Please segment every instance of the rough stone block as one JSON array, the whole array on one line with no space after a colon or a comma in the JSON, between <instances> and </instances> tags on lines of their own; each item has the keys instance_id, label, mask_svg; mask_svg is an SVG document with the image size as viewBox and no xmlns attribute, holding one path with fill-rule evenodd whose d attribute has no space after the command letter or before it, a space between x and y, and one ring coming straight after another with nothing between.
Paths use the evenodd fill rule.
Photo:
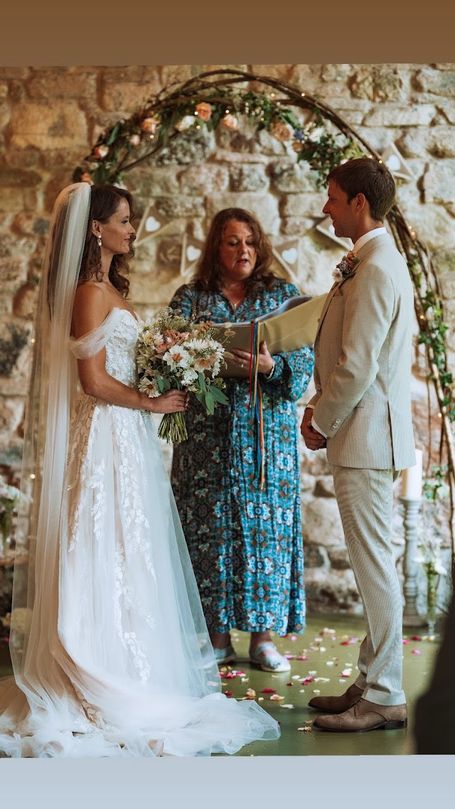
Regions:
<instances>
[{"instance_id":1,"label":"rough stone block","mask_svg":"<svg viewBox=\"0 0 455 809\"><path fill-rule=\"evenodd\" d=\"M156 200L156 206L159 213L164 216L170 219L184 217L202 216L204 212L203 197L185 196L181 195L179 196L158 197Z\"/></svg>"},{"instance_id":2,"label":"rough stone block","mask_svg":"<svg viewBox=\"0 0 455 809\"><path fill-rule=\"evenodd\" d=\"M340 517L337 504L335 500L331 498L317 498L307 503L303 510L303 525L308 544L322 545L328 547L340 545L344 545L344 536Z\"/></svg>"},{"instance_id":3,"label":"rough stone block","mask_svg":"<svg viewBox=\"0 0 455 809\"><path fill-rule=\"evenodd\" d=\"M326 194L308 193L294 193L283 197L281 201L280 210L283 217L300 217L323 216L322 212L322 208L326 200Z\"/></svg>"},{"instance_id":4,"label":"rough stone block","mask_svg":"<svg viewBox=\"0 0 455 809\"><path fill-rule=\"evenodd\" d=\"M420 165L425 152L435 157L455 157L455 131L453 126L442 125L420 129L409 129L401 136L397 144L404 157L413 157L420 158Z\"/></svg>"},{"instance_id":5,"label":"rough stone block","mask_svg":"<svg viewBox=\"0 0 455 809\"><path fill-rule=\"evenodd\" d=\"M413 227L419 237L431 250L440 248L441 244L448 248L455 248L455 229L453 216L446 212L442 206L430 203L424 205L406 200L402 202L400 200L403 213L411 227Z\"/></svg>"},{"instance_id":6,"label":"rough stone block","mask_svg":"<svg viewBox=\"0 0 455 809\"><path fill-rule=\"evenodd\" d=\"M306 163L297 163L294 161L284 160L273 162L270 167L270 172L272 183L272 187L279 192L292 194L305 192L316 193L316 175Z\"/></svg>"},{"instance_id":7,"label":"rough stone block","mask_svg":"<svg viewBox=\"0 0 455 809\"><path fill-rule=\"evenodd\" d=\"M15 217L13 223L13 230L21 235L32 236L45 236L48 232L50 219L41 215L37 216L35 213L29 212L20 212Z\"/></svg>"},{"instance_id":8,"label":"rough stone block","mask_svg":"<svg viewBox=\"0 0 455 809\"><path fill-rule=\"evenodd\" d=\"M161 65L160 70L161 83L163 87L165 87L176 82L184 82L192 78L193 72L191 65Z\"/></svg>"},{"instance_id":9,"label":"rough stone block","mask_svg":"<svg viewBox=\"0 0 455 809\"><path fill-rule=\"evenodd\" d=\"M349 85L351 92L354 97L367 99L376 102L380 102L404 100L407 91L401 66L386 64L382 65L372 65L360 66L349 79Z\"/></svg>"},{"instance_id":10,"label":"rough stone block","mask_svg":"<svg viewBox=\"0 0 455 809\"><path fill-rule=\"evenodd\" d=\"M415 85L418 90L434 94L440 96L449 97L455 97L455 71L452 66L452 70L446 70L442 71L426 67L419 71L415 78Z\"/></svg>"},{"instance_id":11,"label":"rough stone block","mask_svg":"<svg viewBox=\"0 0 455 809\"><path fill-rule=\"evenodd\" d=\"M201 126L202 129L193 131L189 134L183 137L177 137L167 146L160 151L156 158L156 162L158 166L173 165L198 164L206 160L215 150L215 140L214 133Z\"/></svg>"},{"instance_id":12,"label":"rough stone block","mask_svg":"<svg viewBox=\"0 0 455 809\"><path fill-rule=\"evenodd\" d=\"M38 172L30 170L14 168L6 166L0 168L0 184L3 188L7 187L9 188L16 187L20 188L29 187L35 187L41 184L42 178Z\"/></svg>"},{"instance_id":13,"label":"rough stone block","mask_svg":"<svg viewBox=\"0 0 455 809\"><path fill-rule=\"evenodd\" d=\"M204 163L199 165L193 166L181 172L179 176L179 184L181 192L185 194L204 195L208 193L213 193L225 191L228 187L229 183L229 171L227 166L209 163Z\"/></svg>"},{"instance_id":14,"label":"rough stone block","mask_svg":"<svg viewBox=\"0 0 455 809\"><path fill-rule=\"evenodd\" d=\"M331 565L334 570L346 570L350 569L350 562L348 554L346 549L329 549L328 554Z\"/></svg>"},{"instance_id":15,"label":"rough stone block","mask_svg":"<svg viewBox=\"0 0 455 809\"><path fill-rule=\"evenodd\" d=\"M23 418L25 401L21 398L17 397L7 398L0 398L0 443L4 448L11 439L21 423Z\"/></svg>"},{"instance_id":16,"label":"rough stone block","mask_svg":"<svg viewBox=\"0 0 455 809\"><path fill-rule=\"evenodd\" d=\"M304 555L306 568L319 568L327 564L327 559L325 550L318 547L314 545L309 545L305 547Z\"/></svg>"},{"instance_id":17,"label":"rough stone block","mask_svg":"<svg viewBox=\"0 0 455 809\"><path fill-rule=\"evenodd\" d=\"M443 159L445 160L431 161L423 179L423 184L426 202L434 202L438 203L455 202L455 159Z\"/></svg>"},{"instance_id":18,"label":"rough stone block","mask_svg":"<svg viewBox=\"0 0 455 809\"><path fill-rule=\"evenodd\" d=\"M21 103L13 107L11 118L11 142L14 147L23 148L30 146L34 146L44 150L52 148L62 149L79 147L83 149L87 148L87 123L84 112L80 109L76 101L71 100L59 101L51 103Z\"/></svg>"},{"instance_id":19,"label":"rough stone block","mask_svg":"<svg viewBox=\"0 0 455 809\"><path fill-rule=\"evenodd\" d=\"M132 113L143 106L150 96L150 87L147 85L138 85L137 83L130 81L131 82L107 83L103 86L101 94L101 104L103 109L117 113Z\"/></svg>"},{"instance_id":20,"label":"rough stone block","mask_svg":"<svg viewBox=\"0 0 455 809\"><path fill-rule=\"evenodd\" d=\"M317 221L316 217L292 216L288 217L283 217L281 221L281 227L282 233L291 236L299 236L303 237L306 233L314 227Z\"/></svg>"},{"instance_id":21,"label":"rough stone block","mask_svg":"<svg viewBox=\"0 0 455 809\"><path fill-rule=\"evenodd\" d=\"M385 126L389 127L420 126L428 126L431 122L435 115L435 106L431 104L423 104L419 106L407 106L396 104L389 104L387 105L374 107L372 111L366 114L363 124L369 127Z\"/></svg>"},{"instance_id":22,"label":"rough stone block","mask_svg":"<svg viewBox=\"0 0 455 809\"><path fill-rule=\"evenodd\" d=\"M230 170L231 180L231 190L240 192L257 191L262 191L268 188L269 182L265 173L265 169L263 165L255 163L250 164L236 164L232 165Z\"/></svg>"},{"instance_id":23,"label":"rough stone block","mask_svg":"<svg viewBox=\"0 0 455 809\"><path fill-rule=\"evenodd\" d=\"M129 65L125 66L121 66L103 67L100 71L100 75L105 84L109 83L116 84L122 82L131 82L137 84L147 84L149 87L149 94L152 95L158 92L162 87L159 75L159 66L147 65Z\"/></svg>"},{"instance_id":24,"label":"rough stone block","mask_svg":"<svg viewBox=\"0 0 455 809\"><path fill-rule=\"evenodd\" d=\"M68 98L83 99L87 97L95 97L97 89L96 82L96 76L97 68L83 70L79 68L56 68L48 69L37 69L27 83L27 88L29 95L32 99L49 99L49 90L51 86L53 98Z\"/></svg>"},{"instance_id":25,"label":"rough stone block","mask_svg":"<svg viewBox=\"0 0 455 809\"><path fill-rule=\"evenodd\" d=\"M305 586L307 602L309 612L333 612L360 615L364 612L353 574L351 570L334 570L329 573L324 568L307 568L305 575Z\"/></svg>"},{"instance_id":26,"label":"rough stone block","mask_svg":"<svg viewBox=\"0 0 455 809\"><path fill-rule=\"evenodd\" d=\"M36 310L38 295L38 286L29 284L26 284L18 290L14 298L13 305L13 312L15 316L32 320Z\"/></svg>"},{"instance_id":27,"label":"rough stone block","mask_svg":"<svg viewBox=\"0 0 455 809\"><path fill-rule=\"evenodd\" d=\"M330 498L334 498L335 496L333 478L330 474L329 476L319 477L316 481L313 493L315 497Z\"/></svg>"},{"instance_id":28,"label":"rough stone block","mask_svg":"<svg viewBox=\"0 0 455 809\"><path fill-rule=\"evenodd\" d=\"M0 275L2 282L2 292L6 294L10 294L16 290L27 279L27 263L26 259L17 257L12 258L0 259Z\"/></svg>"},{"instance_id":29,"label":"rough stone block","mask_svg":"<svg viewBox=\"0 0 455 809\"><path fill-rule=\"evenodd\" d=\"M127 177L128 188L135 198L150 202L155 196L166 195L178 194L180 190L178 176L178 170L176 166L159 167L151 163L146 163L140 165L128 172Z\"/></svg>"},{"instance_id":30,"label":"rough stone block","mask_svg":"<svg viewBox=\"0 0 455 809\"><path fill-rule=\"evenodd\" d=\"M221 194L208 195L207 200L207 216L211 219L219 210L230 207L239 207L244 208L252 212L259 220L266 233L273 235L278 233L280 224L277 200L270 194L264 195L252 192L226 192Z\"/></svg>"}]
</instances>

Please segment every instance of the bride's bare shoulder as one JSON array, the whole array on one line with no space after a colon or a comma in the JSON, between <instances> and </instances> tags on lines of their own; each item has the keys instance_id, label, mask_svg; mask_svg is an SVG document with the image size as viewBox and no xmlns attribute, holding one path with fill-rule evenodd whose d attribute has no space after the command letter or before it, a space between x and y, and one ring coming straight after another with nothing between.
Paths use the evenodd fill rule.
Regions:
<instances>
[{"instance_id":1,"label":"bride's bare shoulder","mask_svg":"<svg viewBox=\"0 0 455 809\"><path fill-rule=\"evenodd\" d=\"M72 333L75 338L90 331L100 325L106 317L109 312L111 307L109 298L102 284L95 281L87 281L77 287L73 308L72 325Z\"/></svg>"}]
</instances>

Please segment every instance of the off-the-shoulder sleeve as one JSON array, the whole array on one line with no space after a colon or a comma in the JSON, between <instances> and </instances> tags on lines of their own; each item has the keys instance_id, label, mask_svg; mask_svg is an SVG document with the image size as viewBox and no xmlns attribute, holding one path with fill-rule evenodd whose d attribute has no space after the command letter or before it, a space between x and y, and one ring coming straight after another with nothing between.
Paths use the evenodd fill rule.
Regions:
<instances>
[{"instance_id":1,"label":"off-the-shoulder sleeve","mask_svg":"<svg viewBox=\"0 0 455 809\"><path fill-rule=\"evenodd\" d=\"M116 327L121 317L121 309L112 309L104 321L97 328L77 339L69 338L69 348L73 354L77 359L86 359L96 355L103 349L112 333Z\"/></svg>"}]
</instances>

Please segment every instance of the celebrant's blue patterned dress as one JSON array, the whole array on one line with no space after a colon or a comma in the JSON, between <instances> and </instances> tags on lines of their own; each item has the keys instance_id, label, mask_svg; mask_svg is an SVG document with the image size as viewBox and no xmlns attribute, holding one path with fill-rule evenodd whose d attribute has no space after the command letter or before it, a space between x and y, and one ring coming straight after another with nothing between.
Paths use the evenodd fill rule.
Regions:
<instances>
[{"instance_id":1,"label":"celebrant's blue patterned dress","mask_svg":"<svg viewBox=\"0 0 455 809\"><path fill-rule=\"evenodd\" d=\"M209 630L223 632L235 627L244 631L273 630L280 635L303 630L305 621L303 570L303 549L299 484L297 402L309 383L313 368L313 354L311 346L294 351L275 355L275 371L269 382L259 375L262 390L265 452L265 489L260 490L256 473L256 432L249 404L249 380L230 378L226 380L230 406L217 405L213 416L207 416L193 395L186 417L189 439L173 448L172 483ZM206 293L186 284L177 290L170 305L184 315L217 322L249 321L276 308L289 298L301 294L294 285L278 279L273 289L253 292L235 310L221 293Z\"/></svg>"}]
</instances>

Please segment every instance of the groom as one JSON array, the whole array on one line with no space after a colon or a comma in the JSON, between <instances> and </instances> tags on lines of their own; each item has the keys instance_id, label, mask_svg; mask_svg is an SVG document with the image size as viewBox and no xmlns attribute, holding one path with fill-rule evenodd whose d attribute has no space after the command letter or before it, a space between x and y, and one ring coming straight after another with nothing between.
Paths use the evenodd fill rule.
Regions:
<instances>
[{"instance_id":1,"label":"groom","mask_svg":"<svg viewBox=\"0 0 455 809\"><path fill-rule=\"evenodd\" d=\"M330 215L337 236L351 238L354 249L338 264L337 279L328 296L320 318L315 344L315 393L305 411L300 430L308 448L316 450L326 446L349 556L363 604L368 629L359 651L357 680L341 696L314 697L308 705L324 713L316 718L314 725L324 731L363 731L405 727L407 717L405 696L402 687L402 597L391 544L393 482L397 471L415 464L410 391L413 310L413 291L406 263L383 226L383 220L393 204L395 192L394 180L384 164L372 158L363 157L340 164L328 175L328 198L322 213Z\"/></svg>"}]
</instances>

